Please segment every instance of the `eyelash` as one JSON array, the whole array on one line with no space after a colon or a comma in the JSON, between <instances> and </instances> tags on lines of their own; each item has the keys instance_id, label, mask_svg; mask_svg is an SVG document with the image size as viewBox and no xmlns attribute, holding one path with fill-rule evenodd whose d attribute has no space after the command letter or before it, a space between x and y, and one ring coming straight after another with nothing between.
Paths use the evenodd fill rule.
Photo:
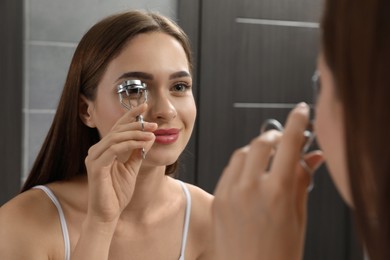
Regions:
<instances>
[{"instance_id":1,"label":"eyelash","mask_svg":"<svg viewBox=\"0 0 390 260\"><path fill-rule=\"evenodd\" d=\"M174 84L172 88L171 89L172 91L177 92L185 92L191 89L191 87L188 83L184 82L179 82L175 84ZM177 87L179 86L183 86L184 88L184 90L178 90Z\"/></svg>"},{"instance_id":2,"label":"eyelash","mask_svg":"<svg viewBox=\"0 0 390 260\"><path fill-rule=\"evenodd\" d=\"M191 84L190 84L186 82L175 82L170 89L170 91L176 93L176 95L184 95L186 92L190 91L192 87ZM147 85L146 89L148 92L153 90L152 89L149 85L151 83L146 83ZM117 95L117 89L115 89L114 92L115 95ZM181 87L181 89L178 89L178 87Z\"/></svg>"}]
</instances>

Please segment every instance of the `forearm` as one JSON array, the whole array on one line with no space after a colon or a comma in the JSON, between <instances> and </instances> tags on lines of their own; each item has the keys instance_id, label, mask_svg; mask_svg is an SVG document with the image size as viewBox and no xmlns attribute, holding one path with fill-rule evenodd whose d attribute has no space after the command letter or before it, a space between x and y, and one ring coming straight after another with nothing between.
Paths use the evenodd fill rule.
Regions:
<instances>
[{"instance_id":1,"label":"forearm","mask_svg":"<svg viewBox=\"0 0 390 260\"><path fill-rule=\"evenodd\" d=\"M102 260L107 260L109 255L109 251L111 243L116 227L117 222L107 223L100 223L92 221L85 221L83 224L82 231L76 246L72 253L71 260L83 260L87 259Z\"/></svg>"}]
</instances>

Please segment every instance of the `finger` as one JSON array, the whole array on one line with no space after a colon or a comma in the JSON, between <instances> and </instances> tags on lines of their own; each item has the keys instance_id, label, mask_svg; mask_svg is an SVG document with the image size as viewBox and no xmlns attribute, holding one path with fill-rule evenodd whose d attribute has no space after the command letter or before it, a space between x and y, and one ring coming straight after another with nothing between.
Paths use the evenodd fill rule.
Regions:
<instances>
[{"instance_id":1,"label":"finger","mask_svg":"<svg viewBox=\"0 0 390 260\"><path fill-rule=\"evenodd\" d=\"M116 125L114 129L113 127L111 131L118 132L122 132L134 130L138 130L147 132L151 132L155 131L158 127L158 124L144 121L144 124L143 122L144 127L142 129L142 124L139 122L134 122L125 124L117 125Z\"/></svg>"},{"instance_id":2,"label":"finger","mask_svg":"<svg viewBox=\"0 0 390 260\"><path fill-rule=\"evenodd\" d=\"M324 161L322 151L316 150L318 151L313 151L305 155L303 159L302 159L306 165L304 168L302 165L302 161L300 161L297 165L297 181L298 185L297 186L297 190L299 191L301 190L306 192L303 193L307 193L308 188L311 184L313 180L313 176L315 171L323 162Z\"/></svg>"},{"instance_id":3,"label":"finger","mask_svg":"<svg viewBox=\"0 0 390 260\"><path fill-rule=\"evenodd\" d=\"M242 171L242 176L240 179L244 185L248 184L253 183L254 179L258 178L261 174L265 172L268 167L271 158L276 147L280 141L282 137L282 133L276 130L271 130L264 133L258 137L251 142L248 154L246 158L244 167Z\"/></svg>"},{"instance_id":4,"label":"finger","mask_svg":"<svg viewBox=\"0 0 390 260\"><path fill-rule=\"evenodd\" d=\"M305 139L304 132L308 123L309 109L306 103L300 103L291 111L288 117L285 129L279 146L273 161L271 168L272 173L278 177L280 177L283 182L287 184L291 182L294 177L294 175L290 173L293 172L295 168L297 163L300 159L302 146Z\"/></svg>"},{"instance_id":5,"label":"finger","mask_svg":"<svg viewBox=\"0 0 390 260\"><path fill-rule=\"evenodd\" d=\"M303 159L310 170L309 174L313 175L316 170L323 164L324 160L323 156L323 152L319 150L315 150L317 151L313 151L304 155Z\"/></svg>"},{"instance_id":6,"label":"finger","mask_svg":"<svg viewBox=\"0 0 390 260\"><path fill-rule=\"evenodd\" d=\"M85 160L85 164L88 170L88 175L93 176L95 172L99 172L102 168L112 167L113 162L120 156L119 160L123 161L127 161L133 152L143 147L144 143L143 142L129 141L126 143L122 143L111 147L107 150L99 158L92 160L88 155ZM127 152L127 156L125 156L125 151L130 150ZM132 149L127 148L132 146Z\"/></svg>"},{"instance_id":7,"label":"finger","mask_svg":"<svg viewBox=\"0 0 390 260\"><path fill-rule=\"evenodd\" d=\"M144 158L144 156L143 152L145 152L146 155L151 148L155 140L155 136L153 134L153 138L150 140L145 142L143 146L139 149L130 154L130 155L124 163L124 165L128 171L138 171Z\"/></svg>"},{"instance_id":8,"label":"finger","mask_svg":"<svg viewBox=\"0 0 390 260\"><path fill-rule=\"evenodd\" d=\"M123 163L127 161L132 153L134 153L136 150L141 149L145 146L145 142L144 141L140 141L130 140L131 141L122 142L111 146L102 153L100 157L96 160L95 159L96 165L103 167L110 165L115 159Z\"/></svg>"},{"instance_id":9,"label":"finger","mask_svg":"<svg viewBox=\"0 0 390 260\"><path fill-rule=\"evenodd\" d=\"M150 149L151 149L155 141L156 137L154 134L153 134L151 139L150 139L145 142L145 146L143 147L147 153Z\"/></svg>"},{"instance_id":10,"label":"finger","mask_svg":"<svg viewBox=\"0 0 390 260\"><path fill-rule=\"evenodd\" d=\"M244 165L245 161L249 148L248 146L242 148L235 151L231 157L228 164L224 170L217 184L214 194L217 196L225 196L234 185L236 185L238 178L239 180L240 173Z\"/></svg>"},{"instance_id":11,"label":"finger","mask_svg":"<svg viewBox=\"0 0 390 260\"><path fill-rule=\"evenodd\" d=\"M88 156L93 160L97 159L98 158L108 149L112 146L116 144L133 140L134 141L142 141L144 142L154 140L155 138L154 134L149 132L135 131L126 131L128 132L115 133L111 133L106 136L102 139L96 144L89 149Z\"/></svg>"}]
</instances>

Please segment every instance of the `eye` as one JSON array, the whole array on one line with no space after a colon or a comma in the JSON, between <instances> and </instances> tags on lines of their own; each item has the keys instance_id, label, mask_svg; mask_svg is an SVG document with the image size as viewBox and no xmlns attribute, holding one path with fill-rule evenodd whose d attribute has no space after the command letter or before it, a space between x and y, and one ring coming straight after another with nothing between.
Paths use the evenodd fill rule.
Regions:
<instances>
[{"instance_id":1,"label":"eye","mask_svg":"<svg viewBox=\"0 0 390 260\"><path fill-rule=\"evenodd\" d=\"M177 92L185 92L191 88L191 87L188 83L182 82L180 82L176 84L171 88L172 91Z\"/></svg>"}]
</instances>

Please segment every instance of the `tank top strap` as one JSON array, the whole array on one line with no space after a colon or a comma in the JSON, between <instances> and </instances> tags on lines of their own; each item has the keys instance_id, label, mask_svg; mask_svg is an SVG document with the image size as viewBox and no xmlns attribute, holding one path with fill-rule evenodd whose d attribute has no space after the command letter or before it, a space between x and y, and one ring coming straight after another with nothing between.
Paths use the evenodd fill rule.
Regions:
<instances>
[{"instance_id":1,"label":"tank top strap","mask_svg":"<svg viewBox=\"0 0 390 260\"><path fill-rule=\"evenodd\" d=\"M70 242L68 230L65 218L65 216L60 203L56 196L54 194L48 187L41 185L33 187L35 189L39 189L45 192L46 194L50 199L53 203L57 209L59 215L61 226L63 238L64 240L65 260L70 260Z\"/></svg>"},{"instance_id":2,"label":"tank top strap","mask_svg":"<svg viewBox=\"0 0 390 260\"><path fill-rule=\"evenodd\" d=\"M68 230L65 217L60 203L56 196L54 194L49 188L45 186L40 185L32 188L39 189L45 192L50 199L56 207L60 218L61 227L64 241L65 260L70 260L70 242ZM186 201L186 205L184 222L181 247L179 260L185 260L185 252L188 234L189 225L190 221L191 209L191 195L187 187L184 182L178 180L178 181L182 188L185 195Z\"/></svg>"},{"instance_id":3,"label":"tank top strap","mask_svg":"<svg viewBox=\"0 0 390 260\"><path fill-rule=\"evenodd\" d=\"M181 247L180 256L179 260L184 260L185 258L185 252L187 240L189 225L190 221L191 209L191 195L185 183L179 180L178 181L182 188L186 198L186 204L185 215L183 232L182 237L182 242Z\"/></svg>"}]
</instances>

